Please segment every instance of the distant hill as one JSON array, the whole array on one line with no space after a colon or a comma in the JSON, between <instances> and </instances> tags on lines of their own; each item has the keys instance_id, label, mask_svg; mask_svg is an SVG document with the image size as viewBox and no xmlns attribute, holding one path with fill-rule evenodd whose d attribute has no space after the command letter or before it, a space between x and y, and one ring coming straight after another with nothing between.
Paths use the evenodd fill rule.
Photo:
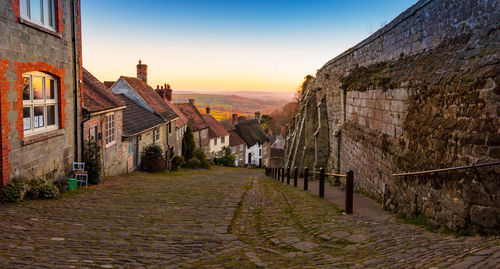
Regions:
<instances>
[{"instance_id":1,"label":"distant hill","mask_svg":"<svg viewBox=\"0 0 500 269\"><path fill-rule=\"evenodd\" d=\"M188 102L189 99L195 99L195 104L203 113L205 108L208 104L212 109L212 114L219 120L227 118L230 118L232 113L236 113L240 115L249 116L253 116L256 111L259 111L263 114L269 114L275 110L280 108L285 104L293 100L284 94L283 95L263 92L243 92L246 96L242 96L234 94L209 94L197 93L175 92L174 90L173 98L176 103L183 103Z\"/></svg>"}]
</instances>

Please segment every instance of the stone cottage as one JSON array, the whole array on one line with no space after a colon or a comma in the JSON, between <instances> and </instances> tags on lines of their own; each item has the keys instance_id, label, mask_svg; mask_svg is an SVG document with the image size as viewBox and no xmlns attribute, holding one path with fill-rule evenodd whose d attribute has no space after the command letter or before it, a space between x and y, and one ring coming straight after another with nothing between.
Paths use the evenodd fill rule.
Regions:
<instances>
[{"instance_id":1,"label":"stone cottage","mask_svg":"<svg viewBox=\"0 0 500 269\"><path fill-rule=\"evenodd\" d=\"M243 167L245 166L246 144L244 140L233 130L229 130L229 142L231 150L231 154L235 156L235 166L238 167Z\"/></svg>"},{"instance_id":2,"label":"stone cottage","mask_svg":"<svg viewBox=\"0 0 500 269\"><path fill-rule=\"evenodd\" d=\"M203 115L203 118L209 128L209 139L208 148L207 152L208 158L212 158L219 157L223 156L223 148L229 146L229 133L225 129L211 114L211 108L206 106L206 114Z\"/></svg>"},{"instance_id":3,"label":"stone cottage","mask_svg":"<svg viewBox=\"0 0 500 269\"><path fill-rule=\"evenodd\" d=\"M261 127L260 122L258 118L250 120L240 120L236 123L235 128L235 132L244 140L246 144L245 153L245 165L250 166L266 167L269 166L269 158L270 154L269 143L269 139L267 135Z\"/></svg>"},{"instance_id":4,"label":"stone cottage","mask_svg":"<svg viewBox=\"0 0 500 269\"><path fill-rule=\"evenodd\" d=\"M189 99L189 103L178 103L174 104L184 115L188 121L188 125L191 126L196 147L202 149L206 152L208 152L209 138L209 133L208 135L209 130L208 126L204 120L202 115L196 107L194 99Z\"/></svg>"},{"instance_id":5,"label":"stone cottage","mask_svg":"<svg viewBox=\"0 0 500 269\"><path fill-rule=\"evenodd\" d=\"M30 178L39 177L49 173L54 173L57 179L68 175L71 171L73 162L81 158L81 130L80 126L81 108L81 35L80 0L43 0L39 8L31 8L35 1L18 0L0 1L0 112L1 116L0 171L0 186L9 182L13 177L22 176Z\"/></svg>"},{"instance_id":6,"label":"stone cottage","mask_svg":"<svg viewBox=\"0 0 500 269\"><path fill-rule=\"evenodd\" d=\"M122 152L122 127L123 111L125 108L125 103L117 96L105 87L106 86L85 69L83 69L83 88L84 92L83 97L83 134L85 141L94 140L98 142L101 147L102 172L103 176L113 176L127 171Z\"/></svg>"}]
</instances>

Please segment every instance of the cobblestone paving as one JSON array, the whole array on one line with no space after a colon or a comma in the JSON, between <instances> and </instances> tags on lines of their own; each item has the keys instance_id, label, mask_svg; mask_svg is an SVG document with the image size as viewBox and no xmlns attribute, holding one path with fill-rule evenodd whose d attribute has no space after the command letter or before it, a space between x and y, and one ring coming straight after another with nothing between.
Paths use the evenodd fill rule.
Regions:
<instances>
[{"instance_id":1,"label":"cobblestone paving","mask_svg":"<svg viewBox=\"0 0 500 269\"><path fill-rule=\"evenodd\" d=\"M64 268L131 268L142 267L175 268L179 267L198 268L279 268L288 267L297 268L368 267L391 268L441 268L451 266L457 268L500 268L500 239L492 237L453 237L427 231L423 228L401 223L393 219L386 221L374 221L363 217L343 215L339 210L310 194L263 177L263 170L215 168L210 171L187 171L180 174L152 174L136 173L114 178L111 184L78 192L55 201L35 201L14 205L0 205L0 268L27 268L31 267Z\"/></svg>"}]
</instances>

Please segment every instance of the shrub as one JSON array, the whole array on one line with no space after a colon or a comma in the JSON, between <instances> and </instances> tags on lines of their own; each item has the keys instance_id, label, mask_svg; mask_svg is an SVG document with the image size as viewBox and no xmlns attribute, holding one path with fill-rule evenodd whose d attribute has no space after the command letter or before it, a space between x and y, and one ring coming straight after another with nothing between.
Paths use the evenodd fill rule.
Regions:
<instances>
[{"instance_id":1,"label":"shrub","mask_svg":"<svg viewBox=\"0 0 500 269\"><path fill-rule=\"evenodd\" d=\"M185 162L183 157L178 155L176 155L172 160L172 170L177 171Z\"/></svg>"},{"instance_id":2,"label":"shrub","mask_svg":"<svg viewBox=\"0 0 500 269\"><path fill-rule=\"evenodd\" d=\"M195 145L192 129L192 128L188 125L182 141L182 155L186 161L194 157Z\"/></svg>"},{"instance_id":3,"label":"shrub","mask_svg":"<svg viewBox=\"0 0 500 269\"><path fill-rule=\"evenodd\" d=\"M194 150L194 156L200 161L200 165L198 167L206 169L209 169L210 167L210 163L205 153L202 149L197 148L197 149Z\"/></svg>"},{"instance_id":4,"label":"shrub","mask_svg":"<svg viewBox=\"0 0 500 269\"><path fill-rule=\"evenodd\" d=\"M186 167L191 168L198 168L202 165L201 164L200 160L195 157L194 157L190 159L189 159L187 163L185 165Z\"/></svg>"},{"instance_id":5,"label":"shrub","mask_svg":"<svg viewBox=\"0 0 500 269\"><path fill-rule=\"evenodd\" d=\"M102 171L101 156L101 147L97 141L92 139L92 140L88 141L85 146L84 159L85 164L85 168L88 172L88 179L90 184L98 184L100 180Z\"/></svg>"},{"instance_id":6,"label":"shrub","mask_svg":"<svg viewBox=\"0 0 500 269\"><path fill-rule=\"evenodd\" d=\"M18 183L10 183L6 184L3 188L3 198L4 202L11 203L20 201L24 198L25 190L25 184L17 182Z\"/></svg>"},{"instance_id":7,"label":"shrub","mask_svg":"<svg viewBox=\"0 0 500 269\"><path fill-rule=\"evenodd\" d=\"M28 198L33 199L33 200L38 199L40 192L41 187L47 184L46 180L43 178L37 178L30 181L29 181L27 189L27 194Z\"/></svg>"},{"instance_id":8,"label":"shrub","mask_svg":"<svg viewBox=\"0 0 500 269\"><path fill-rule=\"evenodd\" d=\"M214 161L215 164L218 165L226 166L230 167L234 166L235 160L235 156L233 155L226 155L224 156L219 158L215 158Z\"/></svg>"},{"instance_id":9,"label":"shrub","mask_svg":"<svg viewBox=\"0 0 500 269\"><path fill-rule=\"evenodd\" d=\"M43 199L55 199L59 197L60 195L59 189L58 189L56 185L52 184L45 184L40 187L40 190L39 197Z\"/></svg>"},{"instance_id":10,"label":"shrub","mask_svg":"<svg viewBox=\"0 0 500 269\"><path fill-rule=\"evenodd\" d=\"M144 152L142 156L141 164L140 166L141 170L148 172L157 172L164 171L166 167L166 162L164 158L163 157L163 152L161 148L157 145L153 144L151 144L144 149Z\"/></svg>"}]
</instances>

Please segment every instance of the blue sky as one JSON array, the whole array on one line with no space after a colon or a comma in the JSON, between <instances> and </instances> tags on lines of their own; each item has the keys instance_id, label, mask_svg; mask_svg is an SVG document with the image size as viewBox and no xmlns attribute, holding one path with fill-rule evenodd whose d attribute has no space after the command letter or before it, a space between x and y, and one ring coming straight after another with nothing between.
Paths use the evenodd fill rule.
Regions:
<instances>
[{"instance_id":1,"label":"blue sky","mask_svg":"<svg viewBox=\"0 0 500 269\"><path fill-rule=\"evenodd\" d=\"M82 19L84 66L101 80L115 80L121 75L134 76L138 58L148 65L149 81L151 85L169 83L177 90L216 91L247 90L254 91L295 91L307 74L314 74L325 62L358 43L414 4L417 0L309 1L199 1L181 0L177 1L85 0L82 4Z\"/></svg>"}]
</instances>

